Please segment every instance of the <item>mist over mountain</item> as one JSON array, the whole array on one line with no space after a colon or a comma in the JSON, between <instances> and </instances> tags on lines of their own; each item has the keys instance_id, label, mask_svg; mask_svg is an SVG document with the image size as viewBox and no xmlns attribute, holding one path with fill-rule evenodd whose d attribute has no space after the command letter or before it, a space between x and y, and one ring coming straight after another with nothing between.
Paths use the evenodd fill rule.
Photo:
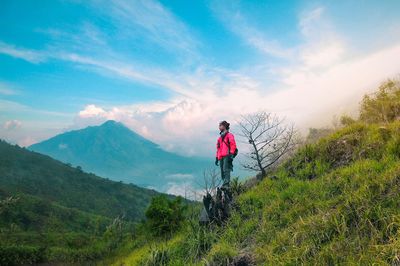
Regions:
<instances>
[{"instance_id":1,"label":"mist over mountain","mask_svg":"<svg viewBox=\"0 0 400 266\"><path fill-rule=\"evenodd\" d=\"M45 141L30 146L29 149L50 156L63 162L82 167L86 171L92 172L102 176L107 177L113 180L131 183L144 187L154 188L160 191L177 192L180 186L189 186L194 187L198 185L202 177L202 172L208 167L212 166L209 160L197 157L185 157L164 150L158 145L146 139L128 128L121 123L110 120L99 126L91 126L83 129L70 131L56 136Z\"/></svg>"}]
</instances>

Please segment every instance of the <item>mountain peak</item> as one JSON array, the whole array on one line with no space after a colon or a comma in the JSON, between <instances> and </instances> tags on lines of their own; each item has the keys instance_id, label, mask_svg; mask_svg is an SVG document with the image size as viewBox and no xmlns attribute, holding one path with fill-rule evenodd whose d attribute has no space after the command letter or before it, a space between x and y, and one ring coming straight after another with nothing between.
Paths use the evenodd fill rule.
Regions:
<instances>
[{"instance_id":1,"label":"mountain peak","mask_svg":"<svg viewBox=\"0 0 400 266\"><path fill-rule=\"evenodd\" d=\"M66 132L44 141L33 145L28 148L34 151L49 155L63 162L81 166L85 170L116 180L121 180L147 187L153 187L162 191L166 191L170 185L172 176L179 174L186 174L200 176L203 170L209 163L198 159L184 157L171 153L160 148L160 146L145 138L128 127L121 123L113 120L109 120L100 125L87 127L82 129Z\"/></svg>"},{"instance_id":2,"label":"mountain peak","mask_svg":"<svg viewBox=\"0 0 400 266\"><path fill-rule=\"evenodd\" d=\"M104 130L113 132L119 134L123 133L131 136L135 136L137 138L141 139L145 141L149 141L139 134L122 123L114 120L108 120L101 125L93 127L99 130Z\"/></svg>"},{"instance_id":3,"label":"mountain peak","mask_svg":"<svg viewBox=\"0 0 400 266\"><path fill-rule=\"evenodd\" d=\"M101 126L114 126L118 125L120 126L122 125L123 127L123 124L114 120L107 120L107 121L100 125Z\"/></svg>"}]
</instances>

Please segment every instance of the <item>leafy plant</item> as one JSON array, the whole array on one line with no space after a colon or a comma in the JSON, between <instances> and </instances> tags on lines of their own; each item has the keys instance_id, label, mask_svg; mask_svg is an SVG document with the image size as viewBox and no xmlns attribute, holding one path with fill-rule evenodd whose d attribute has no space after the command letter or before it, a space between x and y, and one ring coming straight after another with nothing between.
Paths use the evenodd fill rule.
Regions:
<instances>
[{"instance_id":1,"label":"leafy plant","mask_svg":"<svg viewBox=\"0 0 400 266\"><path fill-rule=\"evenodd\" d=\"M365 122L372 123L388 123L400 118L400 81L395 79L390 79L383 83L382 83L377 92L376 92L371 95L365 95L361 103L360 108L360 120Z\"/></svg>"},{"instance_id":2,"label":"leafy plant","mask_svg":"<svg viewBox=\"0 0 400 266\"><path fill-rule=\"evenodd\" d=\"M148 208L145 213L152 233L157 236L165 236L170 234L180 228L184 218L183 216L184 214L185 206L181 197L178 197L172 200L168 199L165 195L161 195L153 198Z\"/></svg>"}]
</instances>

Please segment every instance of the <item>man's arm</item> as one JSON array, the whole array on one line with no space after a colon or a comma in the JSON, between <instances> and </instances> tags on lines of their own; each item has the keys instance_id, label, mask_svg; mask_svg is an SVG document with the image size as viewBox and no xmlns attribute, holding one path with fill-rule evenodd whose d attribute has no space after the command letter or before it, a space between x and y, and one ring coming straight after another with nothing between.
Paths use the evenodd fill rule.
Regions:
<instances>
[{"instance_id":1,"label":"man's arm","mask_svg":"<svg viewBox=\"0 0 400 266\"><path fill-rule=\"evenodd\" d=\"M216 164L218 167L218 154L219 140L217 140L216 149L215 166Z\"/></svg>"},{"instance_id":2,"label":"man's arm","mask_svg":"<svg viewBox=\"0 0 400 266\"><path fill-rule=\"evenodd\" d=\"M234 154L236 149L237 148L235 139L233 134L229 134L229 138L230 136L229 140L230 148L229 146L230 152L230 154Z\"/></svg>"}]
</instances>

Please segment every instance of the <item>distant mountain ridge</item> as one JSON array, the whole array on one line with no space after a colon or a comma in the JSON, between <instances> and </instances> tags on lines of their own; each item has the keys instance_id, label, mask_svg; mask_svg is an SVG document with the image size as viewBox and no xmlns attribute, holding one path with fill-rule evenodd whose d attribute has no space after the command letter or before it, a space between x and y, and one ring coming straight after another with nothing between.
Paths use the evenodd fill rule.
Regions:
<instances>
[{"instance_id":1,"label":"distant mountain ridge","mask_svg":"<svg viewBox=\"0 0 400 266\"><path fill-rule=\"evenodd\" d=\"M83 172L80 168L71 167L46 155L40 154L0 140L0 265L29 265L45 261L61 261L68 260L74 262L78 260L84 261L99 257L109 251L114 240L107 236L110 227L116 221L123 221L124 230L133 230L136 224L145 218L145 211L154 195L160 195L156 191L143 188L130 184L112 181L95 175ZM56 262L47 265L58 265Z\"/></svg>"},{"instance_id":2,"label":"distant mountain ridge","mask_svg":"<svg viewBox=\"0 0 400 266\"><path fill-rule=\"evenodd\" d=\"M99 126L90 126L83 129L66 132L39 143L30 146L28 149L48 155L66 163L70 163L75 166L79 165L85 170L118 181L123 181L127 183L132 183L144 187L150 187L162 191L167 191L170 186L187 182L193 182L196 178L199 179L204 169L209 167L209 162L201 158L194 158L181 156L161 149L158 145L146 139L128 128L121 123L110 120ZM182 176L186 177L182 181Z\"/></svg>"},{"instance_id":3,"label":"distant mountain ridge","mask_svg":"<svg viewBox=\"0 0 400 266\"><path fill-rule=\"evenodd\" d=\"M86 212L113 218L119 215L123 214L129 219L138 221L144 218L144 211L153 196L158 194L156 191L143 188L130 184L125 184L113 181L90 174L84 172L80 169L71 167L48 156L34 152L12 145L0 140L0 196L11 196L21 194L33 196L50 202L54 202L69 208L74 208Z\"/></svg>"}]
</instances>

